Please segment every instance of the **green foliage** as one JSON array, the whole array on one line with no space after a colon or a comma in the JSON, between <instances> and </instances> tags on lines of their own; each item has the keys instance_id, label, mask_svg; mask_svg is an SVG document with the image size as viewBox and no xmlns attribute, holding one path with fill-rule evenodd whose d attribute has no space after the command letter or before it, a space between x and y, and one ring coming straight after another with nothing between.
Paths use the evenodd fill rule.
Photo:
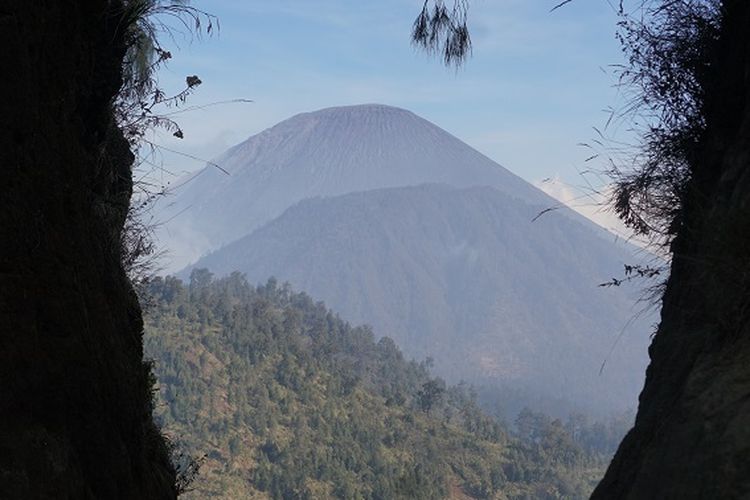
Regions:
<instances>
[{"instance_id":1,"label":"green foliage","mask_svg":"<svg viewBox=\"0 0 750 500\"><path fill-rule=\"evenodd\" d=\"M256 498L315 498L432 499L467 495L477 498L584 498L603 472L605 461L600 454L585 451L559 422L535 416L523 438L513 436L500 423L481 412L471 391L465 385L450 387L429 375L427 364L406 360L390 338L377 339L368 327L352 327L319 303L272 280L263 286L251 288L240 273L216 280L206 270L196 270L187 286L173 277L154 279L148 286L152 305L146 320L146 350L155 362L160 387L155 413L167 434L179 437L181 448L190 456L207 455L199 476L192 485L195 497Z\"/></svg>"},{"instance_id":2,"label":"green foliage","mask_svg":"<svg viewBox=\"0 0 750 500\"><path fill-rule=\"evenodd\" d=\"M417 394L418 405L423 412L428 413L432 408L441 403L445 389L445 384L438 380L429 380L423 384L421 389Z\"/></svg>"}]
</instances>

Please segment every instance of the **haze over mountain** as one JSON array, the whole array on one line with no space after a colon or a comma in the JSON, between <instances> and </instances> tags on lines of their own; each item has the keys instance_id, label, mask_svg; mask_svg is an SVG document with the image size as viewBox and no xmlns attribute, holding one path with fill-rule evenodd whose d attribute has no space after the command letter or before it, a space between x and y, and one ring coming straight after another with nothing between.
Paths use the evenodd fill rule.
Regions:
<instances>
[{"instance_id":1,"label":"haze over mountain","mask_svg":"<svg viewBox=\"0 0 750 500\"><path fill-rule=\"evenodd\" d=\"M178 189L161 218L169 221L160 233L160 239L171 252L175 270L207 252L241 237L281 214L288 207L306 198L335 195L386 187L397 187L431 183L442 183L458 187L483 185L492 186L517 198L541 204L553 205L557 202L444 130L406 110L377 104L322 109L315 112L299 114L247 139L213 161L231 175L209 165Z\"/></svg>"},{"instance_id":2,"label":"haze over mountain","mask_svg":"<svg viewBox=\"0 0 750 500\"><path fill-rule=\"evenodd\" d=\"M409 356L435 358L435 371L453 381L464 379L499 390L506 404L531 404L546 411L581 409L605 412L634 407L643 381L649 326L646 321L636 321L618 338L637 310L623 289L602 289L596 285L622 273L623 264L635 262L631 246L615 243L609 233L566 208L533 218L556 201L441 129L407 111L382 105L364 105L329 109L297 115L233 147L216 161L231 175L209 166L185 186L175 199L174 210L185 211L170 224L169 247L178 252L192 244L192 255L216 249L190 267L206 267L220 275L240 270L255 282L274 276L324 301L350 322L372 324L377 335L391 335Z\"/></svg>"},{"instance_id":3,"label":"haze over mountain","mask_svg":"<svg viewBox=\"0 0 750 500\"><path fill-rule=\"evenodd\" d=\"M502 389L504 397L513 396L515 404L529 404L550 411L573 408L607 412L635 406L646 363L647 323L635 320L609 354L621 331L637 311L623 289L597 287L600 282L621 273L623 263L633 262L627 248L617 247L589 227L553 212L531 223L541 208L489 187L458 188L433 184L411 187L382 189L303 201L255 232L201 259L195 265L223 275L239 269L253 282L273 276L289 282L327 303L349 321L372 324L377 334L391 336L410 356L435 358L435 371L453 381L462 379Z\"/></svg>"}]
</instances>

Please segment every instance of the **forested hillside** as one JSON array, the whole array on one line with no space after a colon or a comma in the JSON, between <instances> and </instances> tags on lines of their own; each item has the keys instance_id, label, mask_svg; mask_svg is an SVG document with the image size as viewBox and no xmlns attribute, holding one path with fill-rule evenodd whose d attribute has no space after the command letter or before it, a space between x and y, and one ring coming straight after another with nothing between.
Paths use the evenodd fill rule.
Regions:
<instances>
[{"instance_id":1,"label":"forested hillside","mask_svg":"<svg viewBox=\"0 0 750 500\"><path fill-rule=\"evenodd\" d=\"M188 285L173 277L155 279L143 293L147 305L146 350L154 360L159 389L156 393L156 413L167 434L191 457L205 456L192 497L259 498L584 498L595 485L619 436L608 439L607 428L587 425L580 417L565 423L526 411L519 416L514 432L481 411L467 386L446 387L444 382L429 375L429 362L406 361L393 341L386 337L377 342L367 327L351 327L320 303L272 280L265 286L252 288L238 272L217 281L206 270L195 270Z\"/></svg>"}]
</instances>

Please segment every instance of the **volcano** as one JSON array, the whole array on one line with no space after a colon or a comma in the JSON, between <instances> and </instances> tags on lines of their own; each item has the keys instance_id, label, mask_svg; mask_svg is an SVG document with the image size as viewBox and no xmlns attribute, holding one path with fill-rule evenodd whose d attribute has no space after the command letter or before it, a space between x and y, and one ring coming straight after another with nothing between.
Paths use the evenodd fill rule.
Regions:
<instances>
[{"instance_id":1,"label":"volcano","mask_svg":"<svg viewBox=\"0 0 750 500\"><path fill-rule=\"evenodd\" d=\"M191 268L204 267L221 276L239 270L258 283L272 276L320 299L349 322L371 324L377 336L391 336L410 357L434 359L434 371L451 381L468 380L512 409L529 406L551 412L585 411L604 414L635 407L646 367L651 318L639 316L631 289L597 286L622 273L623 265L638 263L637 250L581 216L565 208L536 216L557 202L443 130L407 111L378 104L327 109L295 116L230 149L216 161L229 175L209 166L184 187L175 202L181 214L170 227L170 233L191 242L204 256L180 274L187 279Z\"/></svg>"},{"instance_id":2,"label":"volcano","mask_svg":"<svg viewBox=\"0 0 750 500\"><path fill-rule=\"evenodd\" d=\"M183 181L160 218L171 221L159 236L178 264L187 264L208 251L216 249L247 234L279 215L287 208L304 199L319 196L329 196L381 188L410 186L428 183L441 183L455 187L492 186L515 197L540 204L557 205L556 201L439 127L407 110L378 104L329 108L297 115L251 137L213 160L221 169L211 165Z\"/></svg>"}]
</instances>

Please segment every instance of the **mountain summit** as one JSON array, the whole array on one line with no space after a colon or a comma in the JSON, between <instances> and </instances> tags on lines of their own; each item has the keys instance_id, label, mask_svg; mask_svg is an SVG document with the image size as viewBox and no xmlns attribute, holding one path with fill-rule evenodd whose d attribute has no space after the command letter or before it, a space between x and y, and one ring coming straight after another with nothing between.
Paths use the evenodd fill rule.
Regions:
<instances>
[{"instance_id":1,"label":"mountain summit","mask_svg":"<svg viewBox=\"0 0 750 500\"><path fill-rule=\"evenodd\" d=\"M378 104L337 107L299 114L255 135L213 160L231 175L226 174L209 165L178 190L165 220L177 214L160 237L180 264L184 264L207 252L241 237L281 214L287 208L304 199L319 196L329 196L381 188L412 186L427 183L440 183L455 187L490 186L524 201L549 206L557 202L455 137L428 121L407 110Z\"/></svg>"}]
</instances>

